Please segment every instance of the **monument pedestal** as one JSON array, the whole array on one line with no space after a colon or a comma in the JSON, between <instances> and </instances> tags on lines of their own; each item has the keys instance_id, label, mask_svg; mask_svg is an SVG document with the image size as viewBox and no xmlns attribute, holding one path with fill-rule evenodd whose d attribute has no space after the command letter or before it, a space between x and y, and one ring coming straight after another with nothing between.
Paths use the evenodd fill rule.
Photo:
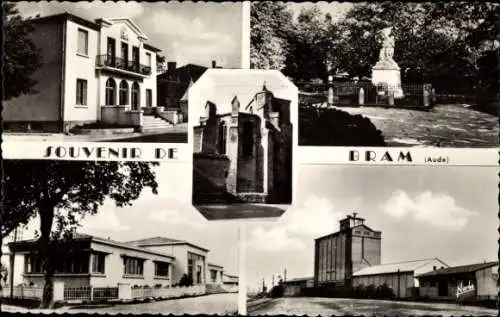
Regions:
<instances>
[{"instance_id":1,"label":"monument pedestal","mask_svg":"<svg viewBox=\"0 0 500 317\"><path fill-rule=\"evenodd\" d=\"M397 65L386 63L382 63L378 62L372 69L372 82L374 85L378 85L382 84L387 85L388 92L394 92L394 98L403 98L403 91L401 87L401 82L400 69Z\"/></svg>"}]
</instances>

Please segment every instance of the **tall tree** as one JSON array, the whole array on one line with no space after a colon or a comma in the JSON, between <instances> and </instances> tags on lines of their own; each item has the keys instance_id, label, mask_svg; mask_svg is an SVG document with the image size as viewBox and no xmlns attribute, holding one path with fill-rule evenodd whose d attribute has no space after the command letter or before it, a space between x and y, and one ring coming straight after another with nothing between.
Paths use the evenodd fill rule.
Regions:
<instances>
[{"instance_id":1,"label":"tall tree","mask_svg":"<svg viewBox=\"0 0 500 317\"><path fill-rule=\"evenodd\" d=\"M31 77L41 64L40 57L38 50L28 35L35 29L29 19L25 19L21 16L13 3L2 2L4 29L3 27L4 43L3 68L3 93L2 100L6 101L26 93L31 93L36 83Z\"/></svg>"},{"instance_id":2,"label":"tall tree","mask_svg":"<svg viewBox=\"0 0 500 317\"><path fill-rule=\"evenodd\" d=\"M113 200L118 207L131 205L134 200L138 199L144 188L149 187L155 195L158 185L152 168L156 163L132 162L62 161L30 160L5 160L4 164L4 210L14 210L22 215L21 222L25 219L25 215L38 215L40 220L39 243L39 252L43 259L43 268L45 276L45 282L41 307L46 308L51 305L53 297L53 277L57 269L57 260L60 255L59 250L66 250L62 246L67 246L76 227L84 216L96 214L107 198Z\"/></svg>"},{"instance_id":3,"label":"tall tree","mask_svg":"<svg viewBox=\"0 0 500 317\"><path fill-rule=\"evenodd\" d=\"M251 4L251 45L250 60L252 68L269 69L276 69L280 70L284 68L287 54L288 54L288 38L290 35L292 27L292 14L285 3L268 1L256 2Z\"/></svg>"}]
</instances>

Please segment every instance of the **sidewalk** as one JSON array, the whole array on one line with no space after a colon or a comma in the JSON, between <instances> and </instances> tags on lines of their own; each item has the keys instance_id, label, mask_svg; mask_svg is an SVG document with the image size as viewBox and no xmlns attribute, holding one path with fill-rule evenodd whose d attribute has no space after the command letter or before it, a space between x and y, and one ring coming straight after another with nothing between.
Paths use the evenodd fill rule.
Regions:
<instances>
[{"instance_id":1,"label":"sidewalk","mask_svg":"<svg viewBox=\"0 0 500 317\"><path fill-rule=\"evenodd\" d=\"M144 133L135 132L129 133L105 134L81 134L47 133L40 132L26 133L4 132L2 135L3 142L72 142L108 142L112 141L117 142L128 142L132 141L139 142L144 142L150 139L157 141L162 142L161 137L154 138L157 136L165 136L165 142L180 143L187 143L180 141L187 140L187 124L180 124L178 125L152 132ZM169 135L175 136L169 138ZM171 139L176 139L173 141L169 140Z\"/></svg>"}]
</instances>

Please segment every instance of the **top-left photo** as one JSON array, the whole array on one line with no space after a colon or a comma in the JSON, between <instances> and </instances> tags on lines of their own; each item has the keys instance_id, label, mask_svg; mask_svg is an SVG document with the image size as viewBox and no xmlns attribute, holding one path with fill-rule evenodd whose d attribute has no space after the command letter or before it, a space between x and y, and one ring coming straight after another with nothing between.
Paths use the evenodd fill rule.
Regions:
<instances>
[{"instance_id":1,"label":"top-left photo","mask_svg":"<svg viewBox=\"0 0 500 317\"><path fill-rule=\"evenodd\" d=\"M241 67L242 3L142 2L47 2L22 2L3 2L5 54L2 123L4 141L67 141L161 143L188 143L188 91L208 68L237 68Z\"/></svg>"}]
</instances>

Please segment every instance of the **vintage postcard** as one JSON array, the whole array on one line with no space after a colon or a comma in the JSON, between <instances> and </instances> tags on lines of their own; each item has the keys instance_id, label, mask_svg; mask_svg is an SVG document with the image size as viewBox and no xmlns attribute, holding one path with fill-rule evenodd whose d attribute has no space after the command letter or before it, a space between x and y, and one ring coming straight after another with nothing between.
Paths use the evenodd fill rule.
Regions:
<instances>
[{"instance_id":1,"label":"vintage postcard","mask_svg":"<svg viewBox=\"0 0 500 317\"><path fill-rule=\"evenodd\" d=\"M191 205L185 194L189 189L190 168L188 164L181 164L174 170L170 165L142 162L120 162L20 160L7 160L3 162L5 170L4 209L2 216L2 277L1 282L2 312L112 313L160 314L236 314L238 310L238 237L237 226L222 222L209 224Z\"/></svg>"},{"instance_id":2,"label":"vintage postcard","mask_svg":"<svg viewBox=\"0 0 500 317\"><path fill-rule=\"evenodd\" d=\"M241 63L241 3L119 2L47 2L21 2L3 3L6 18L4 32L9 67L4 69L3 139L7 141L88 141L170 143L187 143L187 98L189 87L209 68L238 68Z\"/></svg>"},{"instance_id":3,"label":"vintage postcard","mask_svg":"<svg viewBox=\"0 0 500 317\"><path fill-rule=\"evenodd\" d=\"M279 69L299 87L299 145L322 146L429 147L462 148L496 148L499 143L498 51L500 47L497 28L499 9L498 3L472 2L467 4L422 2L416 3L383 2L367 3L333 2L301 3L262 1L251 4L251 63L253 68Z\"/></svg>"},{"instance_id":4,"label":"vintage postcard","mask_svg":"<svg viewBox=\"0 0 500 317\"><path fill-rule=\"evenodd\" d=\"M292 202L294 129L292 117L297 104L297 88L279 72L270 70L221 70L208 70L191 89L189 100L190 118L199 125L193 126L193 179L192 202L207 219L222 219L276 217L280 216Z\"/></svg>"},{"instance_id":5,"label":"vintage postcard","mask_svg":"<svg viewBox=\"0 0 500 317\"><path fill-rule=\"evenodd\" d=\"M497 167L430 167L340 166L318 165L298 167L299 187L295 205L275 223L261 223L249 225L247 259L248 315L290 315L301 316L364 315L387 316L434 315L448 316L469 315L496 315L498 295L498 185ZM472 194L473 188L482 188Z\"/></svg>"}]
</instances>

